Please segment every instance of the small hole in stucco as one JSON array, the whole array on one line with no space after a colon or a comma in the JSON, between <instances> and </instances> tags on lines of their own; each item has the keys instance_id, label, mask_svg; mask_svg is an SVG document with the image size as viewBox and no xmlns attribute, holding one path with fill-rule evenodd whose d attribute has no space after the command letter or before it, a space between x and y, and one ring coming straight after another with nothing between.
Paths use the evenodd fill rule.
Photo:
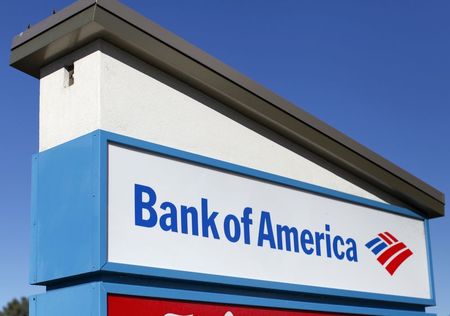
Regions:
<instances>
[{"instance_id":1,"label":"small hole in stucco","mask_svg":"<svg viewBox=\"0 0 450 316\"><path fill-rule=\"evenodd\" d=\"M64 68L65 72L64 79L64 86L67 87L68 87L74 84L74 64L70 64L72 65L66 65Z\"/></svg>"}]
</instances>

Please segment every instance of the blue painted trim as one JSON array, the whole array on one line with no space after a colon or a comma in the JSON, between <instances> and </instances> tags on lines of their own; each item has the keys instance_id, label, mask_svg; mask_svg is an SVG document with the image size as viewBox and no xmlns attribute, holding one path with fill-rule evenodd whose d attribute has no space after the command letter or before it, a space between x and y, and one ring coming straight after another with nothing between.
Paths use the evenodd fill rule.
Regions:
<instances>
[{"instance_id":1,"label":"blue painted trim","mask_svg":"<svg viewBox=\"0 0 450 316\"><path fill-rule=\"evenodd\" d=\"M320 287L268 281L225 276L173 270L158 268L147 267L108 262L103 268L104 271L117 272L129 274L150 276L167 278L177 280L191 280L210 283L267 289L279 290L300 293L305 293L350 298L389 302L398 302L417 305L429 306L432 302L430 299L423 299L401 296L380 294L348 290L344 290Z\"/></svg>"},{"instance_id":2,"label":"blue painted trim","mask_svg":"<svg viewBox=\"0 0 450 316\"><path fill-rule=\"evenodd\" d=\"M32 316L38 316L37 311L37 305L36 303L37 295L32 295L34 296L29 296L28 301L29 299L29 315Z\"/></svg>"},{"instance_id":3,"label":"blue painted trim","mask_svg":"<svg viewBox=\"0 0 450 316\"><path fill-rule=\"evenodd\" d=\"M102 218L106 218L107 208L107 203L105 202L107 198L107 189L103 182L106 178L106 175L103 170L105 168L101 157L107 154L102 148L99 133L91 133L92 151L92 158L93 162L92 169L92 178L95 179L92 190L92 196L95 201L93 205L93 212L92 216L95 216L94 242L98 243L101 247L93 247L92 256L94 263L92 271L100 270L104 263L107 257L106 252L108 247L102 247L108 243L105 237L107 234L105 224Z\"/></svg>"},{"instance_id":4,"label":"blue painted trim","mask_svg":"<svg viewBox=\"0 0 450 316\"><path fill-rule=\"evenodd\" d=\"M99 130L101 137L101 152L107 152L109 143L113 143L187 161L251 177L268 181L273 183L290 186L301 190L344 201L361 205L384 211L417 219L424 220L424 217L416 212L400 207L383 203L325 188L280 176L191 153L152 143L113 133ZM435 305L435 298L427 299L371 293L300 285L232 277L180 271L113 263L105 261L102 270L108 271L186 280L234 285L268 289L274 289L306 293L382 301L397 302L426 306ZM104 188L102 192L106 191L107 181L102 181ZM108 216L102 216L102 221L106 221ZM101 166L107 166L106 162Z\"/></svg>"},{"instance_id":5,"label":"blue painted trim","mask_svg":"<svg viewBox=\"0 0 450 316\"><path fill-rule=\"evenodd\" d=\"M107 294L108 294L107 290L106 290L103 282L99 282L100 286L99 287L99 293L100 303L99 307L100 311L100 316L107 316L107 309L108 311L107 304Z\"/></svg>"},{"instance_id":6,"label":"blue painted trim","mask_svg":"<svg viewBox=\"0 0 450 316\"><path fill-rule=\"evenodd\" d=\"M62 315L69 316L90 315L107 316L108 310L107 302L108 294L127 295L160 299L167 299L203 303L210 303L247 306L251 307L284 309L302 311L345 313L364 315L393 316L431 316L436 315L415 310L376 307L364 307L346 304L333 304L327 303L324 297L324 303L310 302L288 299L266 298L249 295L240 295L177 289L163 288L148 286L140 286L106 282L91 282L83 284L58 289L30 297L30 316L58 316Z\"/></svg>"},{"instance_id":7,"label":"blue painted trim","mask_svg":"<svg viewBox=\"0 0 450 316\"><path fill-rule=\"evenodd\" d=\"M106 251L106 240L101 244L100 222L101 224L100 208L106 209L106 205L101 206L99 201L100 193L99 155L101 147L94 132L71 141L42 152L33 157L32 220L32 233L30 278L31 284L37 284L81 274L101 270L101 253Z\"/></svg>"},{"instance_id":8,"label":"blue painted trim","mask_svg":"<svg viewBox=\"0 0 450 316\"><path fill-rule=\"evenodd\" d=\"M425 231L426 245L428 257L428 270L429 280L431 295L431 305L436 305L435 287L434 276L433 265L432 261L431 240L429 224L429 220L427 218L424 222Z\"/></svg>"},{"instance_id":9,"label":"blue painted trim","mask_svg":"<svg viewBox=\"0 0 450 316\"><path fill-rule=\"evenodd\" d=\"M37 281L37 259L38 239L37 222L38 190L37 192L38 184L38 165L39 161L38 159L38 155L32 155L32 167L31 190L31 196L30 223L31 227L30 244L30 256L29 260L30 264L29 273L29 283L32 284Z\"/></svg>"},{"instance_id":10,"label":"blue painted trim","mask_svg":"<svg viewBox=\"0 0 450 316\"><path fill-rule=\"evenodd\" d=\"M82 315L99 316L107 316L106 312L106 308L102 310L100 307L103 299L100 295L100 289L101 283L97 282L93 282L54 290L41 294L30 297L30 316L78 316Z\"/></svg>"},{"instance_id":11,"label":"blue painted trim","mask_svg":"<svg viewBox=\"0 0 450 316\"><path fill-rule=\"evenodd\" d=\"M274 183L288 186L305 191L335 199L370 207L376 209L402 215L418 219L425 219L419 212L414 211L398 206L384 203L353 195L315 185L262 171L207 157L152 143L117 134L100 130L101 135L107 142L111 142L137 148L175 158L219 169L224 170L251 177L268 181Z\"/></svg>"},{"instance_id":12,"label":"blue painted trim","mask_svg":"<svg viewBox=\"0 0 450 316\"><path fill-rule=\"evenodd\" d=\"M218 303L234 305L241 305L259 307L264 307L309 311L326 312L347 313L367 315L411 316L430 316L435 315L430 313L407 310L401 310L343 305L320 303L316 303L279 299L255 297L255 296L225 294L217 293L210 293L187 290L172 289L140 286L134 286L112 283L103 283L103 287L107 293L113 294L132 295L136 296L158 298L211 303Z\"/></svg>"},{"instance_id":13,"label":"blue painted trim","mask_svg":"<svg viewBox=\"0 0 450 316\"><path fill-rule=\"evenodd\" d=\"M107 221L108 217L108 181L108 150L106 141L103 136L102 132L93 132L97 145L98 153L99 160L97 168L99 171L99 187L100 199L99 212L100 220L99 222L100 226L99 230L100 234L100 243L102 246L100 250L100 266L103 267L107 262L108 225Z\"/></svg>"}]
</instances>

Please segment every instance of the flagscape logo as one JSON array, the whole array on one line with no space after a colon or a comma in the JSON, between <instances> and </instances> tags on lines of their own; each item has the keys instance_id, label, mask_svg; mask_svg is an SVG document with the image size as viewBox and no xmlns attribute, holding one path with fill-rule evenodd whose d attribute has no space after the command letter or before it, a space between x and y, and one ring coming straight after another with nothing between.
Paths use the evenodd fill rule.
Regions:
<instances>
[{"instance_id":1,"label":"flagscape logo","mask_svg":"<svg viewBox=\"0 0 450 316\"><path fill-rule=\"evenodd\" d=\"M395 271L399 268L402 263L410 257L413 253L404 243L397 240L398 239L388 232L380 233L379 232L378 236L368 242L365 246L372 251L372 253L376 256L378 261L387 271L390 275L394 275Z\"/></svg>"}]
</instances>

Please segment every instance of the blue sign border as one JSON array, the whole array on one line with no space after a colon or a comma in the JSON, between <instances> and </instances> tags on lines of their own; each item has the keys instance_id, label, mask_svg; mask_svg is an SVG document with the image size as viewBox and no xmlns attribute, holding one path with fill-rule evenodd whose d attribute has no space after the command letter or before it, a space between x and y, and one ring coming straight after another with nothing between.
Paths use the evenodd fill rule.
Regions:
<instances>
[{"instance_id":1,"label":"blue sign border","mask_svg":"<svg viewBox=\"0 0 450 316\"><path fill-rule=\"evenodd\" d=\"M435 297L428 220L418 212L397 206L383 203L261 171L148 142L101 130L97 130L74 140L43 152L33 157L32 228L33 242L32 246L31 283L41 284L58 279L98 271L106 271L166 278L258 288L350 298L428 306L435 305ZM213 168L275 183L332 198L369 207L374 209L419 219L424 221L426 236L431 297L427 299L344 290L223 276L145 267L107 262L107 205L108 147L110 143L158 154ZM86 199L78 199L76 208L69 201L66 206L70 221L75 223L73 232L71 227L58 227L54 224L53 231L64 236L58 240L53 240L39 229L43 222L47 225L53 222L55 214L38 214L39 210L52 208L55 194L60 197L59 201L70 200L73 188L67 188L56 183L61 182L61 172L68 182L80 181L79 174L84 173L86 186L77 187L78 195L82 194ZM57 268L41 264L42 256L49 258L49 262L59 263L64 259L64 264ZM81 242L69 233L85 236ZM43 253L37 254L35 249L44 249ZM72 265L65 264L73 257ZM48 188L43 192L37 192L43 188ZM84 221L89 216L89 221Z\"/></svg>"},{"instance_id":2,"label":"blue sign border","mask_svg":"<svg viewBox=\"0 0 450 316\"><path fill-rule=\"evenodd\" d=\"M30 300L30 315L37 316L59 316L63 314L67 316L92 315L107 316L108 312L107 298L109 294L123 295L194 302L203 303L210 303L256 307L261 307L292 310L367 315L390 316L436 316L432 313L427 313L421 310L388 308L381 305L377 307L358 306L346 303L342 304L336 304L328 303L325 298L322 302L310 302L288 299L267 298L250 295L239 295L181 289L176 289L122 284L106 282L92 282L53 290L43 294L32 296Z\"/></svg>"}]
</instances>

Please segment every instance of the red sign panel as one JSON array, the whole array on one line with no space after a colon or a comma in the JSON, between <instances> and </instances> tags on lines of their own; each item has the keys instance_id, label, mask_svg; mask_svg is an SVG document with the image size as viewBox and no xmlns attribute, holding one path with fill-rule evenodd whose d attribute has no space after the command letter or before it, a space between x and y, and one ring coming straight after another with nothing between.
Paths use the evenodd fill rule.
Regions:
<instances>
[{"instance_id":1,"label":"red sign panel","mask_svg":"<svg viewBox=\"0 0 450 316\"><path fill-rule=\"evenodd\" d=\"M327 316L331 315L342 316L345 314L340 314L317 312L296 311L267 308L261 308L225 305L219 304L203 303L180 301L147 298L141 297L118 295L110 295L108 297L108 316L200 316Z\"/></svg>"}]
</instances>

